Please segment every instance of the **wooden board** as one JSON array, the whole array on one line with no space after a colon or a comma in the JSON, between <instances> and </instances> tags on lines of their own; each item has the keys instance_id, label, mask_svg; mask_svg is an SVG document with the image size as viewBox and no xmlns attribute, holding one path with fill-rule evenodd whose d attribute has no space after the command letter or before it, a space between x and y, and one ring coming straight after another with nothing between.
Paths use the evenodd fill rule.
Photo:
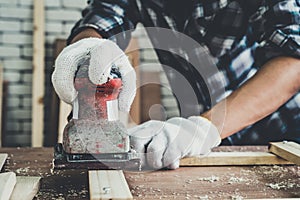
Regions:
<instances>
[{"instance_id":1,"label":"wooden board","mask_svg":"<svg viewBox=\"0 0 300 200\"><path fill-rule=\"evenodd\" d=\"M8 172L4 173L0 173L0 200L9 200L9 199L11 195L13 190L16 183L16 174L13 172Z\"/></svg>"},{"instance_id":2,"label":"wooden board","mask_svg":"<svg viewBox=\"0 0 300 200\"><path fill-rule=\"evenodd\" d=\"M61 100L60 99L59 110L59 116L58 133L58 137L57 141L58 143L62 143L63 141L63 132L65 127L68 122L67 118L70 113L72 110L72 106L68 104Z\"/></svg>"},{"instance_id":3,"label":"wooden board","mask_svg":"<svg viewBox=\"0 0 300 200\"><path fill-rule=\"evenodd\" d=\"M299 182L300 165L261 165L248 166L244 165L242 166L212 166L190 167L181 167L175 170L142 171L135 172L123 171L132 195L135 200L172 199L239 199L262 199L291 198L300 197ZM9 156L3 170L7 170L16 172L18 176L42 176L43 178L40 182L40 188L35 199L47 199L90 200L89 191L88 174L87 170L57 170L51 171L53 155L53 148L0 148L0 152L7 153ZM221 146L214 149L214 151L260 151L267 152L268 146L229 146L227 147Z\"/></svg>"},{"instance_id":4,"label":"wooden board","mask_svg":"<svg viewBox=\"0 0 300 200\"><path fill-rule=\"evenodd\" d=\"M44 31L45 27L44 23L45 19L44 8L44 0L34 0L34 24L33 43L33 47L34 51L33 56L33 68L32 91L32 147L39 147L43 146L43 140L44 118L44 95L45 85L44 87L45 81L45 65L44 61L45 53L44 45L45 39Z\"/></svg>"},{"instance_id":5,"label":"wooden board","mask_svg":"<svg viewBox=\"0 0 300 200\"><path fill-rule=\"evenodd\" d=\"M89 171L89 181L90 199L93 200L116 200L116 199L120 200L133 199L123 173L123 171L119 170L91 170L93 171Z\"/></svg>"},{"instance_id":6,"label":"wooden board","mask_svg":"<svg viewBox=\"0 0 300 200\"><path fill-rule=\"evenodd\" d=\"M0 148L2 145L2 108L3 92L3 69L1 63L0 64Z\"/></svg>"},{"instance_id":7,"label":"wooden board","mask_svg":"<svg viewBox=\"0 0 300 200\"><path fill-rule=\"evenodd\" d=\"M21 200L19 199L26 200L32 200L38 191L39 187L40 177L28 176L17 176L16 179L16 184L11 195L10 200Z\"/></svg>"},{"instance_id":8,"label":"wooden board","mask_svg":"<svg viewBox=\"0 0 300 200\"><path fill-rule=\"evenodd\" d=\"M138 42L138 38L134 37L132 37L125 51L126 55L127 55L129 60L131 64L134 68L136 72L136 80L137 88L135 97L133 102L131 106L130 113L130 117L128 122L130 127L133 124L140 124L141 122L141 96L139 87L140 85L140 69L139 71L140 63L140 55Z\"/></svg>"},{"instance_id":9,"label":"wooden board","mask_svg":"<svg viewBox=\"0 0 300 200\"><path fill-rule=\"evenodd\" d=\"M300 165L300 145L294 142L291 142L286 141L282 142L271 142L269 147L269 151L285 159L298 165Z\"/></svg>"},{"instance_id":10,"label":"wooden board","mask_svg":"<svg viewBox=\"0 0 300 200\"><path fill-rule=\"evenodd\" d=\"M4 153L2 154L0 154L0 172L7 158L8 154Z\"/></svg>"},{"instance_id":11,"label":"wooden board","mask_svg":"<svg viewBox=\"0 0 300 200\"><path fill-rule=\"evenodd\" d=\"M181 159L180 164L180 166L215 166L236 165L264 165L285 164L293 164L270 153L266 152L212 152L206 156L202 157L189 157Z\"/></svg>"}]
</instances>

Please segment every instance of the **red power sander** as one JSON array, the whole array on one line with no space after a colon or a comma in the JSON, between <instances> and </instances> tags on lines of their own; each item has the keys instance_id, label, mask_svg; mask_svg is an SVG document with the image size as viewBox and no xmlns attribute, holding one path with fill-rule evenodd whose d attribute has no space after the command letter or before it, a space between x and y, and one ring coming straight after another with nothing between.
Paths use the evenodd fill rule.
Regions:
<instances>
[{"instance_id":1,"label":"red power sander","mask_svg":"<svg viewBox=\"0 0 300 200\"><path fill-rule=\"evenodd\" d=\"M112 67L110 75L106 83L100 85L96 85L91 82L88 77L88 60L86 60L79 68L75 76L74 83L74 88L78 91L78 95L73 105L73 117L66 126L63 133L63 144L59 143L55 148L54 159L54 169L76 168L97 169L135 169L139 170L141 166L140 162L135 153L130 151L129 139L126 128L119 120L118 115L118 96L122 88L122 78L118 68L115 66Z\"/></svg>"}]
</instances>

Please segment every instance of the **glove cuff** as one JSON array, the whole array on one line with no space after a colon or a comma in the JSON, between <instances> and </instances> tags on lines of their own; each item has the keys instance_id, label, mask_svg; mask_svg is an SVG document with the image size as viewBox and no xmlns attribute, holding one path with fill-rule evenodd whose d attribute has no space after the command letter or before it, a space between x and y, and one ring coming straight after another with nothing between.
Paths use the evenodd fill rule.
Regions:
<instances>
[{"instance_id":1,"label":"glove cuff","mask_svg":"<svg viewBox=\"0 0 300 200\"><path fill-rule=\"evenodd\" d=\"M187 119L197 124L197 126L199 126L206 132L207 132L209 140L213 141L212 143L212 147L216 147L217 146L221 143L221 139L220 134L217 128L211 121L206 118L199 116L192 116Z\"/></svg>"}]
</instances>

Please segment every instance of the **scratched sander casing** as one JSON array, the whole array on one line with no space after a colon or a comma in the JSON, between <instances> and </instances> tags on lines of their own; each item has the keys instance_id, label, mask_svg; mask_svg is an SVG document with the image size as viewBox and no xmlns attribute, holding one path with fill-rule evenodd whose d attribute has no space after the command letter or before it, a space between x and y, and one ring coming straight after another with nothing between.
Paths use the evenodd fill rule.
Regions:
<instances>
[{"instance_id":1,"label":"scratched sander casing","mask_svg":"<svg viewBox=\"0 0 300 200\"><path fill-rule=\"evenodd\" d=\"M129 137L126 128L119 120L118 105L118 97L122 87L122 80L118 68L114 66L112 67L111 74L106 83L100 85L96 85L91 82L88 77L88 68L89 64L87 59L79 68L75 75L74 86L78 93L77 98L73 104L73 117L66 126L63 133L63 143L58 145L55 150L54 168L77 168L100 169L130 169L139 168L140 163L135 154L130 152Z\"/></svg>"}]
</instances>

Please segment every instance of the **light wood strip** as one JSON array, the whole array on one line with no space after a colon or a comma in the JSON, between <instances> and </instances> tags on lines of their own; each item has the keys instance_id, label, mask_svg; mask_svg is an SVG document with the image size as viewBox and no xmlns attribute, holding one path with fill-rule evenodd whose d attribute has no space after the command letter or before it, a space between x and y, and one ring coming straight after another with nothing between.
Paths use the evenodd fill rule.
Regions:
<instances>
[{"instance_id":1,"label":"light wood strip","mask_svg":"<svg viewBox=\"0 0 300 200\"><path fill-rule=\"evenodd\" d=\"M90 171L89 172L89 181L90 199L93 200L126 200L133 199L132 194L131 194L125 178L122 170L92 170Z\"/></svg>"},{"instance_id":2,"label":"light wood strip","mask_svg":"<svg viewBox=\"0 0 300 200\"><path fill-rule=\"evenodd\" d=\"M285 141L283 142L271 142L269 147L269 151L285 159L298 165L300 165L300 146L298 143Z\"/></svg>"},{"instance_id":3,"label":"light wood strip","mask_svg":"<svg viewBox=\"0 0 300 200\"><path fill-rule=\"evenodd\" d=\"M58 133L58 143L62 143L63 141L63 133L64 129L68 122L67 117L68 119L68 116L72 110L72 106L66 103L61 100L60 99L59 112L59 116Z\"/></svg>"},{"instance_id":4,"label":"light wood strip","mask_svg":"<svg viewBox=\"0 0 300 200\"><path fill-rule=\"evenodd\" d=\"M0 64L0 148L2 145L2 110L3 94L3 69L1 63Z\"/></svg>"},{"instance_id":5,"label":"light wood strip","mask_svg":"<svg viewBox=\"0 0 300 200\"><path fill-rule=\"evenodd\" d=\"M17 176L16 179L16 184L12 193L10 200L21 200L19 199L26 200L32 200L36 194L38 192L39 188L40 177L21 176Z\"/></svg>"},{"instance_id":6,"label":"light wood strip","mask_svg":"<svg viewBox=\"0 0 300 200\"><path fill-rule=\"evenodd\" d=\"M11 195L13 190L16 183L16 174L13 172L8 172L4 173L0 173L0 200L9 200L9 199Z\"/></svg>"},{"instance_id":7,"label":"light wood strip","mask_svg":"<svg viewBox=\"0 0 300 200\"><path fill-rule=\"evenodd\" d=\"M180 164L180 166L213 166L234 165L264 165L285 164L292 164L291 162L287 161L267 152L212 152L206 156L200 157L189 157L181 159Z\"/></svg>"},{"instance_id":8,"label":"light wood strip","mask_svg":"<svg viewBox=\"0 0 300 200\"><path fill-rule=\"evenodd\" d=\"M44 0L34 0L34 22L33 45L34 51L33 56L33 68L32 91L32 147L39 147L43 146L43 139L44 117L44 103L45 77L44 73L45 63L44 64L45 51L44 47L45 39L44 31L45 27Z\"/></svg>"}]
</instances>

